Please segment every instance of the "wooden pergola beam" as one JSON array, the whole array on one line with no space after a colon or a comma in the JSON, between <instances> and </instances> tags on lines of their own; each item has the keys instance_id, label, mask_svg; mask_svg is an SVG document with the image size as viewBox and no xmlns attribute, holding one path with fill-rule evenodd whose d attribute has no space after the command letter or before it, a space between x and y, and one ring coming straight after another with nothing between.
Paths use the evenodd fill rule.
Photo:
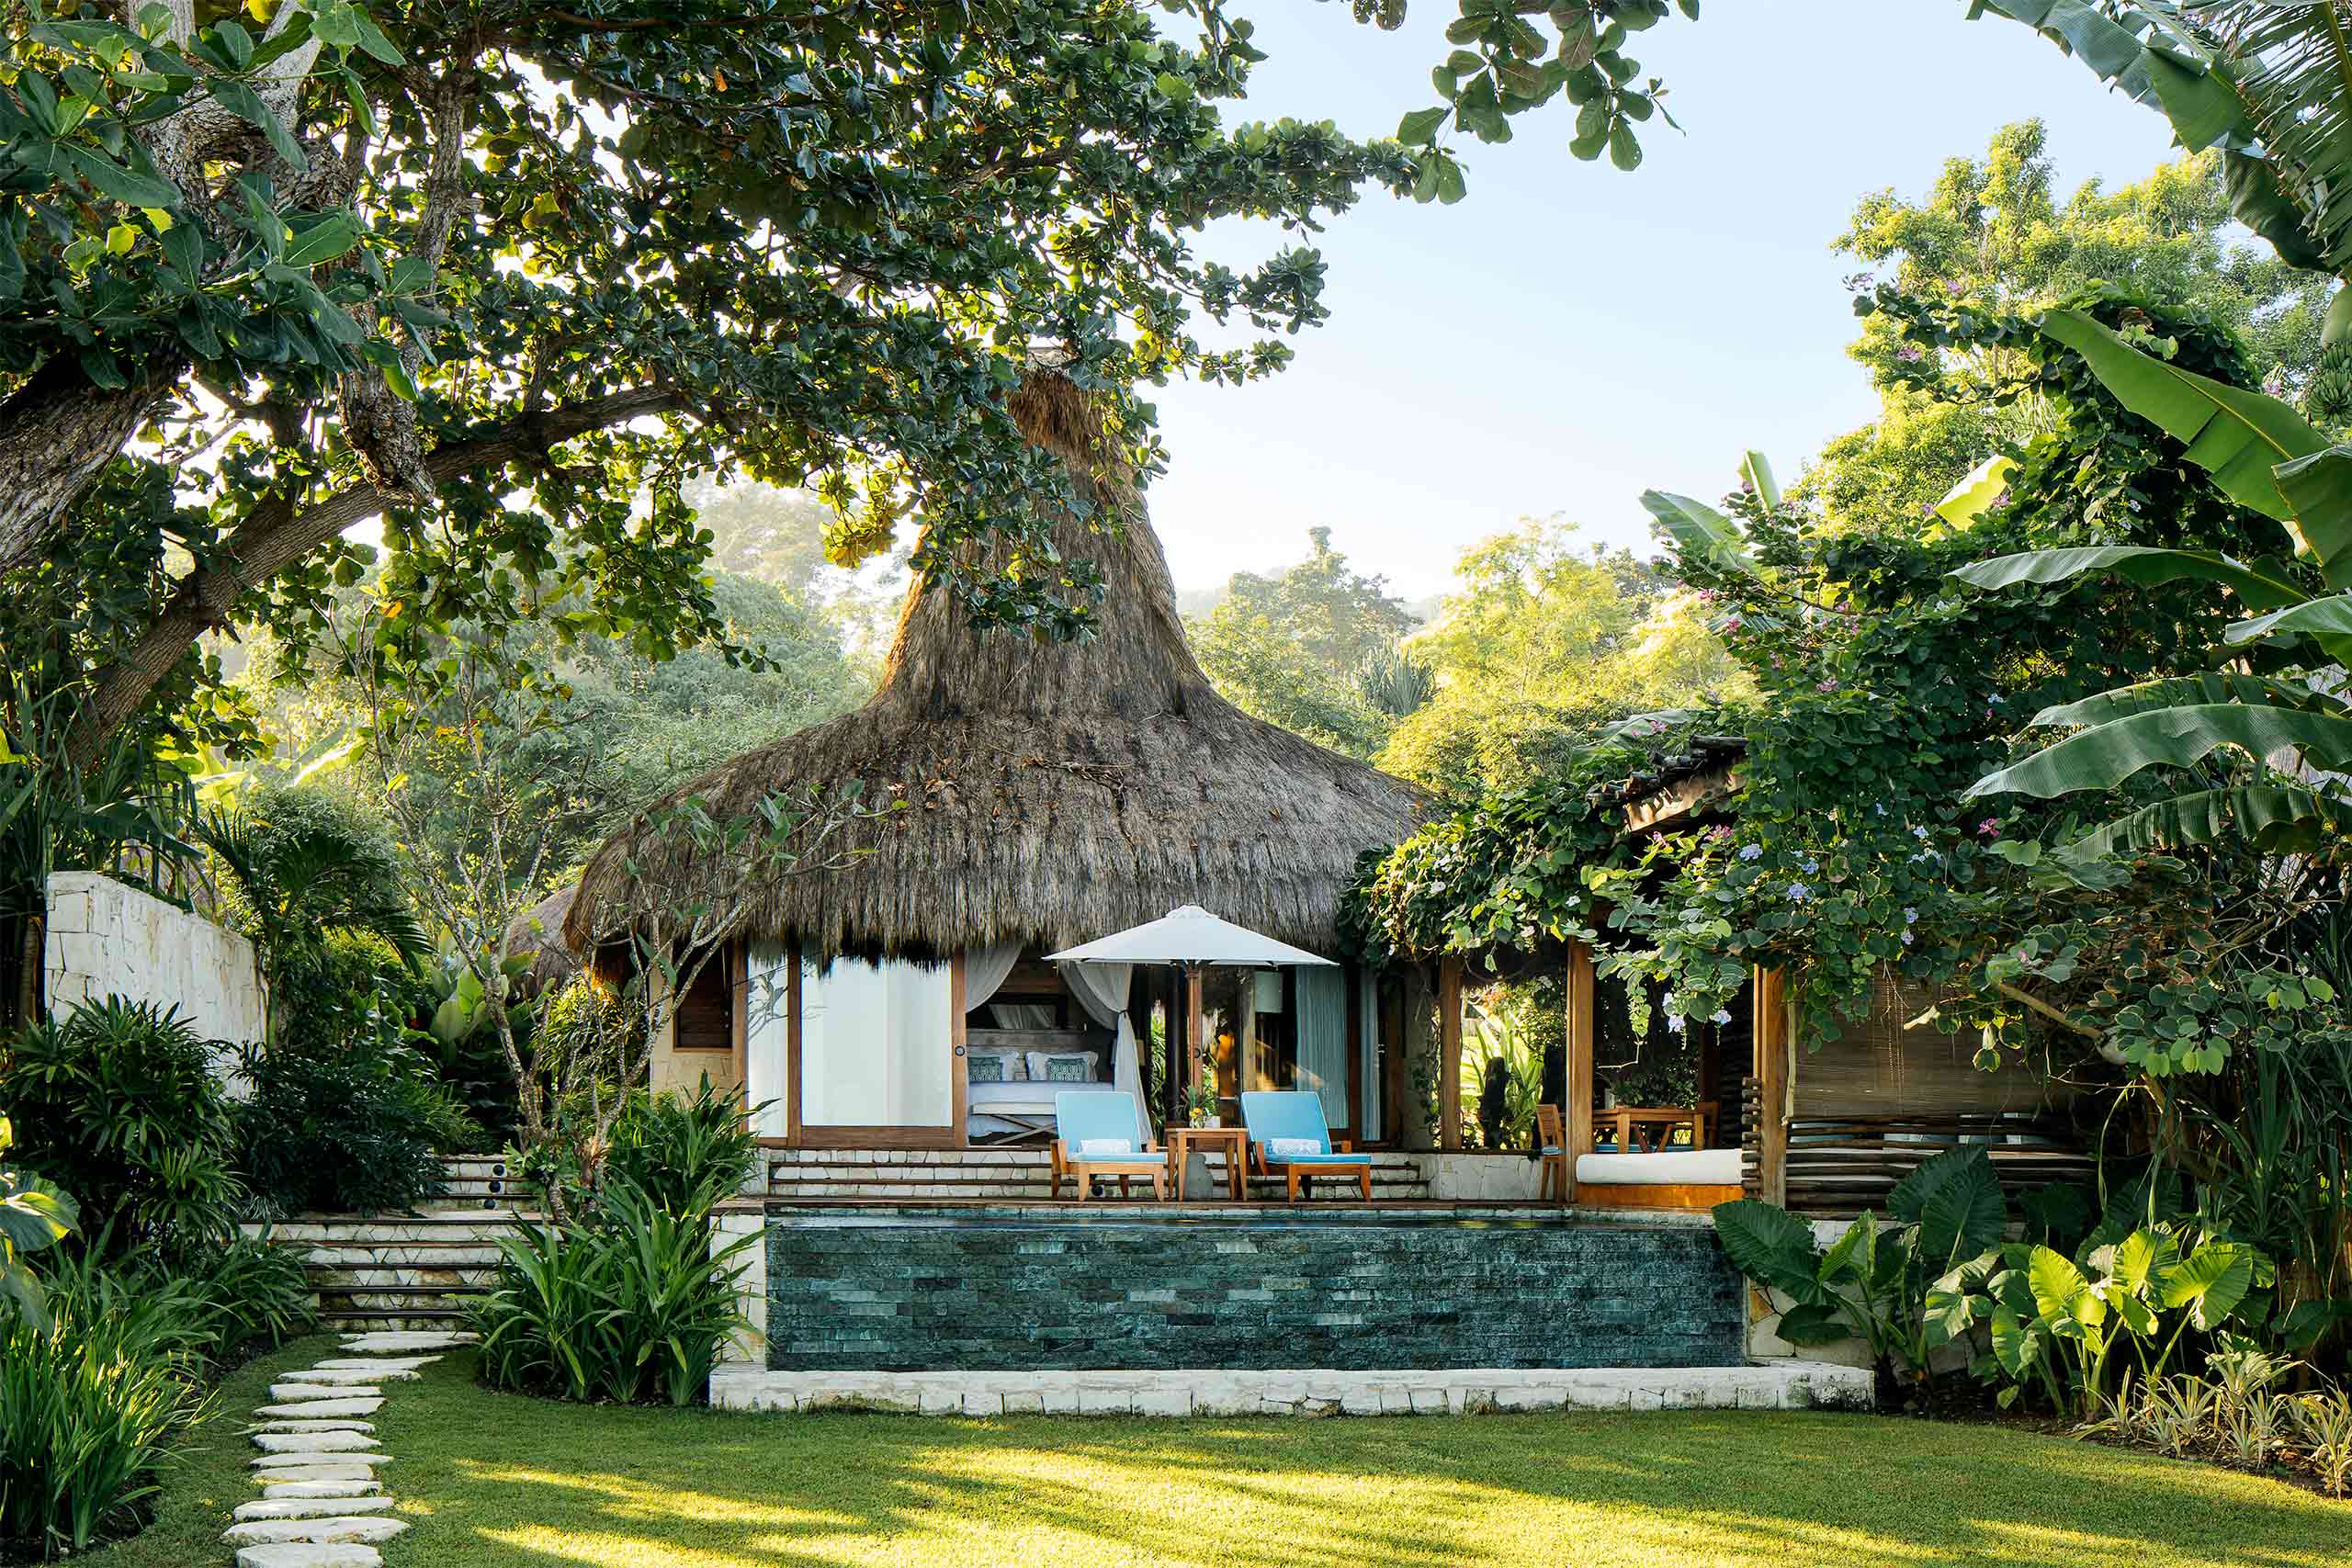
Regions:
<instances>
[{"instance_id":1,"label":"wooden pergola beam","mask_svg":"<svg viewBox=\"0 0 2352 1568\"><path fill-rule=\"evenodd\" d=\"M1577 1196L1576 1171L1578 1157L1592 1147L1597 1023L1596 1019L1597 989L1593 959L1589 947L1579 942L1570 943L1565 981L1566 1001L1566 1037L1565 1132L1566 1156L1565 1185L1566 1201L1574 1202Z\"/></svg>"},{"instance_id":2,"label":"wooden pergola beam","mask_svg":"<svg viewBox=\"0 0 2352 1568\"><path fill-rule=\"evenodd\" d=\"M1440 961L1438 991L1441 1112L1439 1148L1449 1153L1460 1150L1462 1136L1463 963L1459 957L1449 956Z\"/></svg>"},{"instance_id":3,"label":"wooden pergola beam","mask_svg":"<svg viewBox=\"0 0 2352 1568\"><path fill-rule=\"evenodd\" d=\"M1792 1055L1791 1024L1783 978L1779 971L1758 966L1752 971L1754 1077L1758 1085L1758 1199L1785 1207L1789 1088Z\"/></svg>"}]
</instances>

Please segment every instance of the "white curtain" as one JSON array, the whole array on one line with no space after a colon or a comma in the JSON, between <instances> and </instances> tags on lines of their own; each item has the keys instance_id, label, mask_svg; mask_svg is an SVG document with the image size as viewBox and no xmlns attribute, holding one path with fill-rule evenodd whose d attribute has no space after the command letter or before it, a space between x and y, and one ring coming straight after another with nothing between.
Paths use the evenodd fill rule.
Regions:
<instances>
[{"instance_id":1,"label":"white curtain","mask_svg":"<svg viewBox=\"0 0 2352 1568\"><path fill-rule=\"evenodd\" d=\"M747 953L746 1041L747 1098L754 1111L752 1119L754 1133L763 1137L783 1138L787 1135L785 1076L790 953L782 944L754 942Z\"/></svg>"},{"instance_id":2,"label":"white curtain","mask_svg":"<svg viewBox=\"0 0 2352 1568\"><path fill-rule=\"evenodd\" d=\"M1344 971L1337 967L1300 965L1296 974L1297 1017L1295 1024L1299 1087L1317 1092L1328 1125L1336 1128L1349 1123L1347 1095L1347 995Z\"/></svg>"},{"instance_id":3,"label":"white curtain","mask_svg":"<svg viewBox=\"0 0 2352 1568\"><path fill-rule=\"evenodd\" d=\"M1056 1021L1056 1010L1051 1003L1001 1003L994 1006L992 1014L999 1028L1030 1030L1045 1030L1053 1028Z\"/></svg>"},{"instance_id":4,"label":"white curtain","mask_svg":"<svg viewBox=\"0 0 2352 1568\"><path fill-rule=\"evenodd\" d=\"M1128 1095L1136 1113L1139 1144L1153 1141L1143 1089L1136 1041L1126 1010L1131 987L1132 964L1070 962L1058 965L1065 983L1096 1023L1114 1028L1114 1087Z\"/></svg>"},{"instance_id":5,"label":"white curtain","mask_svg":"<svg viewBox=\"0 0 2352 1568\"><path fill-rule=\"evenodd\" d=\"M1022 947L1016 941L967 949L964 953L964 999L967 1015L985 1005L1001 986L1018 959Z\"/></svg>"}]
</instances>

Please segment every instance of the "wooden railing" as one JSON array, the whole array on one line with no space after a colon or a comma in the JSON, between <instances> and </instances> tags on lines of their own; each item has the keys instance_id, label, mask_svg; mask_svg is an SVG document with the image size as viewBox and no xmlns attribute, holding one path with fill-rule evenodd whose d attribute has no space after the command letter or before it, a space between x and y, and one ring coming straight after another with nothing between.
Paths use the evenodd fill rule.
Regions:
<instances>
[{"instance_id":1,"label":"wooden railing","mask_svg":"<svg viewBox=\"0 0 2352 1568\"><path fill-rule=\"evenodd\" d=\"M1927 1159L1966 1143L1984 1147L2013 1208L2023 1193L2046 1183L2087 1180L2095 1164L2064 1119L2046 1113L1923 1112L1871 1117L1798 1117L1788 1125L1785 1205L1792 1212L1821 1218L1850 1217L1869 1208L1883 1215L1888 1193L1896 1182ZM1743 1183L1751 1196L1758 1195L1758 1131L1766 1121L1752 1078L1743 1080Z\"/></svg>"}]
</instances>

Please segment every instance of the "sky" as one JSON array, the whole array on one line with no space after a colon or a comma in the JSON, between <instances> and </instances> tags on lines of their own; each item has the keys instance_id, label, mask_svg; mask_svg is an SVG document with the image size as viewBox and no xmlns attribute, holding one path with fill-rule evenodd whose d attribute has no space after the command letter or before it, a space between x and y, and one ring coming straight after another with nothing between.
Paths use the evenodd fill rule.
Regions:
<instances>
[{"instance_id":1,"label":"sky","mask_svg":"<svg viewBox=\"0 0 2352 1568\"><path fill-rule=\"evenodd\" d=\"M2087 178L2128 184L2175 152L2160 117L2107 91L2086 69L2014 22L1966 19L1964 0L1714 0L1696 24L1672 19L1636 38L1630 51L1666 83L1682 136L1652 120L1641 168L1630 175L1568 156L1572 110L1521 116L1511 143L1490 147L1459 137L1471 194L1451 209L1372 195L1308 241L1326 256L1328 323L1297 335L1291 367L1248 388L1173 385L1155 395L1170 464L1148 498L1180 588L1211 588L1238 570L1264 571L1305 556L1309 526L1329 525L1335 547L1414 600L1444 590L1464 547L1528 516L1566 516L1596 543L1644 547L1650 535L1637 496L1651 486L1712 499L1733 487L1738 454L1754 446L1791 479L1829 437L1867 422L1876 405L1862 371L1843 355L1857 329L1844 279L1857 264L1829 249L1860 195L1889 187L1919 197L1950 156L1981 153L1997 126L2040 115L2064 192ZM1227 119L1329 118L1357 137L1392 134L1401 113L1434 102L1427 73L1443 56L1452 0L1412 0L1401 32L1355 25L1347 0L1242 0L1268 59ZM1198 236L1200 253L1239 266L1296 239L1273 225L1235 220Z\"/></svg>"}]
</instances>

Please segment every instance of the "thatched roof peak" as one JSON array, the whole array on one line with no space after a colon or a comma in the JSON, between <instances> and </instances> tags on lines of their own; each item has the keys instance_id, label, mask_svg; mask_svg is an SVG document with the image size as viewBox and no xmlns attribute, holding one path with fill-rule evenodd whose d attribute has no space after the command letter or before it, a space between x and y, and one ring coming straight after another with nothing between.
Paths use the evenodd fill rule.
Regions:
<instances>
[{"instance_id":1,"label":"thatched roof peak","mask_svg":"<svg viewBox=\"0 0 2352 1568\"><path fill-rule=\"evenodd\" d=\"M908 805L854 829L861 852L849 865L758 882L718 867L669 864L659 849L617 834L589 864L566 928L574 944L590 935L636 860L641 875L750 901L753 934L832 953L932 957L1006 939L1065 947L1195 904L1310 950L1336 951L1336 908L1360 854L1410 835L1430 803L1419 788L1243 714L1214 691L1186 643L1164 555L1132 487L1114 479L1106 487L1124 520L1101 530L1072 520L1057 530L1057 549L1098 563L1107 589L1098 634L1083 643L1043 644L1001 631L978 637L948 593L911 591L880 688L865 707L731 760L681 788L723 816L747 812L775 791L860 783ZM1087 400L1062 376L1034 373L1011 405L1029 439L1075 464L1088 461Z\"/></svg>"}]
</instances>

